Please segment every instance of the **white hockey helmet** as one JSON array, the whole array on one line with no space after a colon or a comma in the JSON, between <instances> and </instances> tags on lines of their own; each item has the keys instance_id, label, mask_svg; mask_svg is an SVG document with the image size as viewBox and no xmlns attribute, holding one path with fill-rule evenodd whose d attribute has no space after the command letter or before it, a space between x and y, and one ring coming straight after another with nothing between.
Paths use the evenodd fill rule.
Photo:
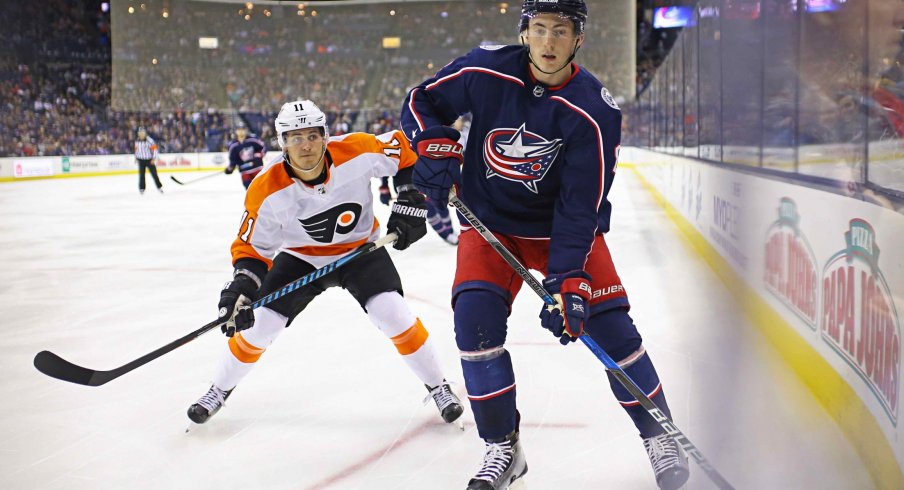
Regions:
<instances>
[{"instance_id":1,"label":"white hockey helmet","mask_svg":"<svg viewBox=\"0 0 904 490\"><path fill-rule=\"evenodd\" d=\"M329 136L327 120L326 116L314 103L309 100L297 100L283 104L275 120L275 127L277 132L279 148L285 150L286 142L284 134L294 130L309 128L322 128L324 140L328 140Z\"/></svg>"}]
</instances>

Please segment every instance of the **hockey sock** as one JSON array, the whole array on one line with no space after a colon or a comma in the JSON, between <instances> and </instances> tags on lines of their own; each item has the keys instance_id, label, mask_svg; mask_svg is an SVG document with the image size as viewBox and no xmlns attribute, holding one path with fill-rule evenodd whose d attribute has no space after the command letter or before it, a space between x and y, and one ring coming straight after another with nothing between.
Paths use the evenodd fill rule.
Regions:
<instances>
[{"instance_id":1,"label":"hockey sock","mask_svg":"<svg viewBox=\"0 0 904 490\"><path fill-rule=\"evenodd\" d=\"M423 384L433 387L438 386L444 379L433 344L429 338L429 334L420 320L411 313L406 303L399 293L393 291L377 294L368 300L365 307L371 321L391 340L409 368Z\"/></svg>"},{"instance_id":2,"label":"hockey sock","mask_svg":"<svg viewBox=\"0 0 904 490\"><path fill-rule=\"evenodd\" d=\"M619 365L647 396L651 398L666 415L671 416L657 373L642 344L642 339L626 309L622 308L614 308L592 315L586 330L593 338ZM645 438L663 433L663 429L653 418L619 382L607 373L611 389L622 406L633 420L641 435Z\"/></svg>"},{"instance_id":3,"label":"hockey sock","mask_svg":"<svg viewBox=\"0 0 904 490\"><path fill-rule=\"evenodd\" d=\"M648 354L642 350L635 354L636 359L629 358L618 362L623 370L660 409L671 419L671 414L657 373ZM607 373L611 389L622 406L634 422L639 431L642 438L646 438L661 434L664 432L660 425L621 384L612 375Z\"/></svg>"},{"instance_id":4,"label":"hockey sock","mask_svg":"<svg viewBox=\"0 0 904 490\"><path fill-rule=\"evenodd\" d=\"M480 437L486 439L499 439L516 429L516 398L515 381L510 354L504 348L507 329L508 303L499 293L484 289L467 289L457 294L454 305L456 342L460 352L462 368L471 406Z\"/></svg>"},{"instance_id":5,"label":"hockey sock","mask_svg":"<svg viewBox=\"0 0 904 490\"><path fill-rule=\"evenodd\" d=\"M439 235L444 238L444 232L447 236L452 229L446 227L442 220L437 214L433 216L428 216L427 220L430 225L435 231Z\"/></svg>"},{"instance_id":6,"label":"hockey sock","mask_svg":"<svg viewBox=\"0 0 904 490\"><path fill-rule=\"evenodd\" d=\"M391 338L396 348L411 371L426 385L435 387L442 383L444 377L440 368L435 350L428 333L419 318L414 325L400 334Z\"/></svg>"},{"instance_id":7,"label":"hockey sock","mask_svg":"<svg viewBox=\"0 0 904 490\"><path fill-rule=\"evenodd\" d=\"M252 328L237 333L227 343L227 348L220 360L213 377L213 384L223 391L228 391L232 389L248 374L265 351L285 328L288 319L268 308L259 308L255 313L255 323Z\"/></svg>"},{"instance_id":8,"label":"hockey sock","mask_svg":"<svg viewBox=\"0 0 904 490\"><path fill-rule=\"evenodd\" d=\"M500 439L516 429L516 391L514 375L510 354L501 346L487 351L462 353L461 362L471 408L473 413L480 437L484 439Z\"/></svg>"},{"instance_id":9,"label":"hockey sock","mask_svg":"<svg viewBox=\"0 0 904 490\"><path fill-rule=\"evenodd\" d=\"M439 207L430 202L428 205L428 209L427 220L430 225L440 237L444 239L454 231L451 220L450 214L448 208L444 207Z\"/></svg>"}]
</instances>

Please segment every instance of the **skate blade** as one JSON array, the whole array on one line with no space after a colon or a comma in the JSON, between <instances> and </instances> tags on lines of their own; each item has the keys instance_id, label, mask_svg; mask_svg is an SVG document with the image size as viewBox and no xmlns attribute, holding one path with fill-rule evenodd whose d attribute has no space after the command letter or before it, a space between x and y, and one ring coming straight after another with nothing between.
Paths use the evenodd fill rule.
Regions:
<instances>
[{"instance_id":1,"label":"skate blade","mask_svg":"<svg viewBox=\"0 0 904 490\"><path fill-rule=\"evenodd\" d=\"M189 422L189 424L185 429L185 433L196 430L201 427L201 424L198 424L194 422Z\"/></svg>"},{"instance_id":2,"label":"skate blade","mask_svg":"<svg viewBox=\"0 0 904 490\"><path fill-rule=\"evenodd\" d=\"M459 419L454 422L458 429L463 432L465 430L464 421L461 419L464 417L459 417Z\"/></svg>"}]
</instances>

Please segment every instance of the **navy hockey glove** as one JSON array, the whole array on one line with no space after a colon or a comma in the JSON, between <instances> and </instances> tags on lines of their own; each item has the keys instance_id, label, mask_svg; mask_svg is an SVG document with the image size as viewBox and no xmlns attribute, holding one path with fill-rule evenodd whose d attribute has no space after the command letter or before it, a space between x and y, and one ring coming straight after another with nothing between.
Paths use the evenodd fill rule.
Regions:
<instances>
[{"instance_id":1,"label":"navy hockey glove","mask_svg":"<svg viewBox=\"0 0 904 490\"><path fill-rule=\"evenodd\" d=\"M392 206L391 214L387 223L387 230L396 232L398 237L393 246L396 250L403 250L426 235L426 221L427 209L424 196L415 190L407 189L400 192Z\"/></svg>"},{"instance_id":2,"label":"navy hockey glove","mask_svg":"<svg viewBox=\"0 0 904 490\"><path fill-rule=\"evenodd\" d=\"M218 320L224 322L221 326L221 330L228 337L232 337L236 332L251 328L254 324L254 317L251 303L256 300L259 284L255 279L243 273L236 271L233 280L226 283L221 292L218 308L219 307Z\"/></svg>"},{"instance_id":3,"label":"navy hockey glove","mask_svg":"<svg viewBox=\"0 0 904 490\"><path fill-rule=\"evenodd\" d=\"M551 274L543 282L544 286L557 302L556 306L544 306L540 313L541 325L552 332L559 340L562 346L574 341L583 333L584 326L589 316L589 301L591 297L590 277L585 271L574 271L563 274Z\"/></svg>"},{"instance_id":4,"label":"navy hockey glove","mask_svg":"<svg viewBox=\"0 0 904 490\"><path fill-rule=\"evenodd\" d=\"M229 174L233 173L236 167L228 166L224 169L224 173L228 175Z\"/></svg>"},{"instance_id":5,"label":"navy hockey glove","mask_svg":"<svg viewBox=\"0 0 904 490\"><path fill-rule=\"evenodd\" d=\"M388 206L390 202L391 198L391 193L388 185L383 184L379 188L379 199L382 204Z\"/></svg>"},{"instance_id":6,"label":"navy hockey glove","mask_svg":"<svg viewBox=\"0 0 904 490\"><path fill-rule=\"evenodd\" d=\"M453 128L444 126L436 126L419 133L411 142L419 157L413 171L412 181L418 189L440 207L446 207L448 203L449 192L452 187L460 182L461 165L463 160L463 146L457 142L460 136L459 132Z\"/></svg>"}]
</instances>

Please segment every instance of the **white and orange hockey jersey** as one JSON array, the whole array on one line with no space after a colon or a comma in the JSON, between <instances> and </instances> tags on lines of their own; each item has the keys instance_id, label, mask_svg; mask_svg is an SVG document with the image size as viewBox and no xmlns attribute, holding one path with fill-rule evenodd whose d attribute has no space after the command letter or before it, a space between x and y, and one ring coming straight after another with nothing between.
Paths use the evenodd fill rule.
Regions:
<instances>
[{"instance_id":1,"label":"white and orange hockey jersey","mask_svg":"<svg viewBox=\"0 0 904 490\"><path fill-rule=\"evenodd\" d=\"M393 176L401 169L415 165L417 156L410 148L410 144L401 131L392 131L378 136L365 133L353 133L329 138L327 176L323 184L311 186L289 174L282 158L270 162L252 182L246 193L245 208L239 233L231 248L233 263L244 258L260 259L270 268L277 252L290 253L318 268L338 259L358 247L379 237L379 224L373 213L373 198L370 180L376 177Z\"/></svg>"}]
</instances>

